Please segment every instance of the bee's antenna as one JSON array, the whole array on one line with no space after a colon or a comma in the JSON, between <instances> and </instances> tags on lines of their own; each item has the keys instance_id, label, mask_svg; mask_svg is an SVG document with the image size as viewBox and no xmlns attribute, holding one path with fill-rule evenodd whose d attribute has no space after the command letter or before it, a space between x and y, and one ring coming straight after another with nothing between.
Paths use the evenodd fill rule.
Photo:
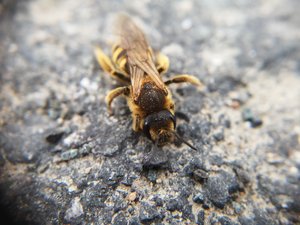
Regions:
<instances>
[{"instance_id":1,"label":"bee's antenna","mask_svg":"<svg viewBox=\"0 0 300 225\"><path fill-rule=\"evenodd\" d=\"M196 150L197 152L198 149L185 140L180 136L179 137L178 133L175 132L177 131L172 131L172 132L178 140L179 140L187 145L194 150Z\"/></svg>"}]
</instances>

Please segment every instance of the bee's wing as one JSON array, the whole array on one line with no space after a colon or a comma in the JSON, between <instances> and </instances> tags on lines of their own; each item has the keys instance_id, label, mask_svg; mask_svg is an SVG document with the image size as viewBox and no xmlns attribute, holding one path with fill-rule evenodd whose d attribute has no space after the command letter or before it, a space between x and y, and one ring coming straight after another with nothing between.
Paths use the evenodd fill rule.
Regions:
<instances>
[{"instance_id":1,"label":"bee's wing","mask_svg":"<svg viewBox=\"0 0 300 225\"><path fill-rule=\"evenodd\" d=\"M133 22L130 18L126 16L119 17L119 30L121 39L120 42L120 47L126 50L131 79L131 82L133 90L133 95L135 100L139 96L142 84L143 79L146 73L155 83L155 84L167 94L167 90L164 83L161 78L154 64L152 54L150 50L149 46L143 33Z\"/></svg>"},{"instance_id":2,"label":"bee's wing","mask_svg":"<svg viewBox=\"0 0 300 225\"><path fill-rule=\"evenodd\" d=\"M133 94L132 92L134 100L138 100L137 99L140 93L143 81L144 75L144 71L135 65L131 65L129 66L131 81L132 88Z\"/></svg>"}]
</instances>

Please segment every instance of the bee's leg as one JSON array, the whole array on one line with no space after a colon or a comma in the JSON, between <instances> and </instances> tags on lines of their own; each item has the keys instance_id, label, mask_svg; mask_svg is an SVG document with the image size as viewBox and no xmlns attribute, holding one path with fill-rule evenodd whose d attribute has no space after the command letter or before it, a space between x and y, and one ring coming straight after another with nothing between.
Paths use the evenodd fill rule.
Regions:
<instances>
[{"instance_id":1,"label":"bee's leg","mask_svg":"<svg viewBox=\"0 0 300 225\"><path fill-rule=\"evenodd\" d=\"M140 116L137 114L133 114L132 116L133 120L132 127L135 132L138 132L140 129Z\"/></svg>"},{"instance_id":2,"label":"bee's leg","mask_svg":"<svg viewBox=\"0 0 300 225\"><path fill-rule=\"evenodd\" d=\"M130 92L130 90L129 86L124 86L126 87L119 87L112 90L107 94L105 99L108 109L110 115L112 115L113 114L111 106L112 101L117 97L121 95L128 96L129 96Z\"/></svg>"},{"instance_id":3,"label":"bee's leg","mask_svg":"<svg viewBox=\"0 0 300 225\"><path fill-rule=\"evenodd\" d=\"M104 71L111 75L113 78L121 82L126 84L130 84L130 79L127 75L122 72L118 71L117 70L107 55L106 56L100 47L96 47L95 50L95 55L98 62Z\"/></svg>"},{"instance_id":4,"label":"bee's leg","mask_svg":"<svg viewBox=\"0 0 300 225\"><path fill-rule=\"evenodd\" d=\"M157 53L156 54L156 67L158 71L161 75L165 73L166 73L169 68L169 61L168 57L160 52L159 52Z\"/></svg>"},{"instance_id":5,"label":"bee's leg","mask_svg":"<svg viewBox=\"0 0 300 225\"><path fill-rule=\"evenodd\" d=\"M204 86L202 82L197 78L195 76L184 74L180 75L177 75L174 77L164 82L166 86L167 85L174 83L183 83L185 82L193 84L197 86Z\"/></svg>"}]
</instances>

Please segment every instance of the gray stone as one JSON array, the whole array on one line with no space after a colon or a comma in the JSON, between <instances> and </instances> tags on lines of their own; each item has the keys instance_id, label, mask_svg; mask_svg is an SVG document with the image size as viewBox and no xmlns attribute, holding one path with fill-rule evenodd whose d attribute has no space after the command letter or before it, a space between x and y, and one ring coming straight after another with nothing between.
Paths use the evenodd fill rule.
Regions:
<instances>
[{"instance_id":1,"label":"gray stone","mask_svg":"<svg viewBox=\"0 0 300 225\"><path fill-rule=\"evenodd\" d=\"M225 204L230 200L230 196L228 190L228 186L227 188L226 183L222 176L218 175L219 176L212 176L208 178L206 185L206 190L208 197L216 207L220 208L224 208Z\"/></svg>"},{"instance_id":2,"label":"gray stone","mask_svg":"<svg viewBox=\"0 0 300 225\"><path fill-rule=\"evenodd\" d=\"M143 202L139 213L139 218L142 223L148 223L153 221L161 217L159 213L155 207L145 202Z\"/></svg>"},{"instance_id":3,"label":"gray stone","mask_svg":"<svg viewBox=\"0 0 300 225\"><path fill-rule=\"evenodd\" d=\"M113 225L127 225L128 223L128 222L126 218L126 217L123 212L119 212L114 218L112 222Z\"/></svg>"},{"instance_id":4,"label":"gray stone","mask_svg":"<svg viewBox=\"0 0 300 225\"><path fill-rule=\"evenodd\" d=\"M205 223L205 214L204 210L200 210L197 215L197 222L196 220L197 225L204 225Z\"/></svg>"},{"instance_id":5,"label":"gray stone","mask_svg":"<svg viewBox=\"0 0 300 225\"><path fill-rule=\"evenodd\" d=\"M296 0L263 2L258 0L228 1L113 1L92 1L27 1L5 0L0 3L0 192L2 212L13 222L33 224L195 224L299 224L299 185L300 151L299 140L300 108L300 63L299 39L300 35L298 10L300 3ZM124 98L118 98L112 103L114 115L108 116L105 100L106 93L121 85L100 69L93 54L94 46L98 45L110 56L111 43L115 40L113 21L119 11L125 11L133 17L145 32L154 51L161 50L170 58L170 69L161 79L165 80L176 74L193 74L205 84L203 88L185 84L174 84L170 85L177 115L177 133L198 149L192 150L178 139L153 153L153 143L142 134L133 132L131 115ZM242 117L243 109L251 109L251 113Z\"/></svg>"}]
</instances>

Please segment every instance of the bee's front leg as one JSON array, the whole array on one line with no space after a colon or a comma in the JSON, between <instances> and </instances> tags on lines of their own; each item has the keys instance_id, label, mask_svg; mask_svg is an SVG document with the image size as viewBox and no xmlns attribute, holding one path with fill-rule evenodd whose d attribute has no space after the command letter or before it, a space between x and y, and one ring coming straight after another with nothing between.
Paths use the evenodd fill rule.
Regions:
<instances>
[{"instance_id":1,"label":"bee's front leg","mask_svg":"<svg viewBox=\"0 0 300 225\"><path fill-rule=\"evenodd\" d=\"M197 78L195 76L184 74L180 75L177 75L174 77L164 82L166 84L164 85L169 85L173 83L185 83L185 82L193 84L197 86L204 86L202 82Z\"/></svg>"},{"instance_id":2,"label":"bee's front leg","mask_svg":"<svg viewBox=\"0 0 300 225\"><path fill-rule=\"evenodd\" d=\"M140 121L141 123L140 116L137 114L132 114L133 121L132 126L133 130L136 132L138 132L140 129Z\"/></svg>"},{"instance_id":3,"label":"bee's front leg","mask_svg":"<svg viewBox=\"0 0 300 225\"><path fill-rule=\"evenodd\" d=\"M126 87L119 87L112 90L107 94L105 100L107 104L108 108L108 111L111 116L113 114L111 106L112 101L117 97L121 95L128 96L129 96L130 92L130 87L128 86L124 86Z\"/></svg>"}]
</instances>

